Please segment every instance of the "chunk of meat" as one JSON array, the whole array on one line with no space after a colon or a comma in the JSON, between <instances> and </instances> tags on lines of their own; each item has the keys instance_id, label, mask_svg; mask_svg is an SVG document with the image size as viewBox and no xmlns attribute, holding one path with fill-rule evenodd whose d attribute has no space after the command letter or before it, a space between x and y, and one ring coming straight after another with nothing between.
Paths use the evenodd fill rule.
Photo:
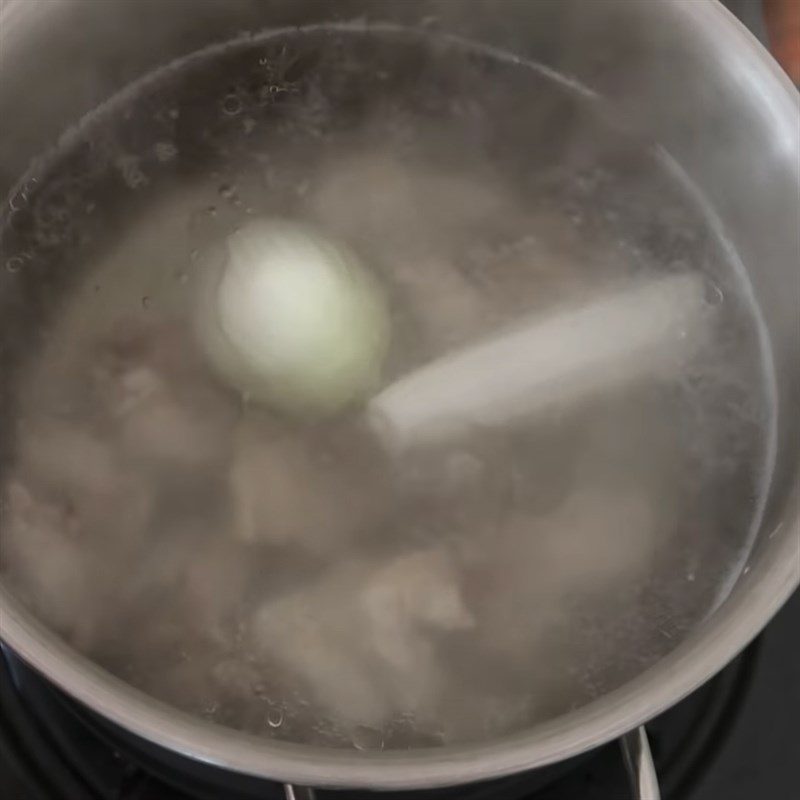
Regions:
<instances>
[{"instance_id":1,"label":"chunk of meat","mask_svg":"<svg viewBox=\"0 0 800 800\"><path fill-rule=\"evenodd\" d=\"M502 654L509 663L529 659L536 646L536 640L557 626L568 624L569 598L584 596L606 597L613 585L625 585L638 574L643 575L655 553L656 543L654 514L646 499L634 492L595 489L579 491L568 497L554 512L542 517L517 512L509 521L504 534L505 541L497 550L499 557L489 560L489 567L479 580L481 637L487 650ZM507 586L516 587L513 596L506 591Z\"/></svg>"},{"instance_id":2,"label":"chunk of meat","mask_svg":"<svg viewBox=\"0 0 800 800\"><path fill-rule=\"evenodd\" d=\"M491 310L478 287L472 284L459 270L456 266L444 259L399 263L394 275L414 316L418 321L427 340L438 350L445 350L469 342L491 327L493 320Z\"/></svg>"},{"instance_id":3,"label":"chunk of meat","mask_svg":"<svg viewBox=\"0 0 800 800\"><path fill-rule=\"evenodd\" d=\"M13 478L6 486L2 508L2 567L38 615L82 648L91 645L98 620L98 599L104 594L103 575L93 557L85 552L74 536L75 524L66 508L37 495L21 482Z\"/></svg>"},{"instance_id":4,"label":"chunk of meat","mask_svg":"<svg viewBox=\"0 0 800 800\"><path fill-rule=\"evenodd\" d=\"M364 234L376 238L391 253L417 254L446 246L489 218L508 216L515 210L507 195L486 176L485 180L467 179L461 174L430 170L424 163L414 166L401 162L390 152L377 150L361 153L349 158L339 157L321 171L309 199L312 212L327 227L336 231L349 241L359 241Z\"/></svg>"},{"instance_id":5,"label":"chunk of meat","mask_svg":"<svg viewBox=\"0 0 800 800\"><path fill-rule=\"evenodd\" d=\"M98 535L119 541L140 539L151 514L154 500L153 490L146 480L121 459L113 444L81 426L66 421L38 418L28 423L19 445L19 471L30 484L61 503L72 527L83 535ZM119 515L119 509L125 507L125 515Z\"/></svg>"},{"instance_id":6,"label":"chunk of meat","mask_svg":"<svg viewBox=\"0 0 800 800\"><path fill-rule=\"evenodd\" d=\"M393 632L400 631L403 636L410 635L413 629L420 625L442 630L460 630L470 628L474 622L462 599L453 568L444 553L438 550L425 550L397 557L365 578L361 601L362 608L370 620L370 626L374 631ZM391 639L382 638L377 648L389 661L392 650Z\"/></svg>"},{"instance_id":7,"label":"chunk of meat","mask_svg":"<svg viewBox=\"0 0 800 800\"><path fill-rule=\"evenodd\" d=\"M392 708L397 712L414 714L416 724L423 726L437 723L437 709L446 685L447 677L430 633L463 631L474 627L475 621L465 604L451 564L442 551L428 550L399 557L367 578L359 598L360 609L367 623L365 630L380 661L380 670L386 670L390 679Z\"/></svg>"},{"instance_id":8,"label":"chunk of meat","mask_svg":"<svg viewBox=\"0 0 800 800\"><path fill-rule=\"evenodd\" d=\"M63 490L85 490L89 487L98 494L113 492L120 465L111 447L105 442L81 426L51 419L40 419L26 420L23 429L24 435L20 437L19 463L22 469L35 476L38 482L52 489Z\"/></svg>"},{"instance_id":9,"label":"chunk of meat","mask_svg":"<svg viewBox=\"0 0 800 800\"><path fill-rule=\"evenodd\" d=\"M118 324L97 347L97 359L92 371L92 379L102 415L108 420L113 438L124 456L151 466L161 464L169 468L194 469L217 465L228 456L230 435L238 410L235 402L211 382L207 370L184 330L176 324L164 323L145 329L129 322Z\"/></svg>"},{"instance_id":10,"label":"chunk of meat","mask_svg":"<svg viewBox=\"0 0 800 800\"><path fill-rule=\"evenodd\" d=\"M123 452L136 460L162 462L184 468L200 467L220 462L227 453L227 446L230 429L230 414L224 409L202 404L185 397L177 397L164 378L148 367L139 366L131 369L119 377L122 395L117 411L120 440Z\"/></svg>"},{"instance_id":11,"label":"chunk of meat","mask_svg":"<svg viewBox=\"0 0 800 800\"><path fill-rule=\"evenodd\" d=\"M390 714L389 695L371 672L372 665L364 652L363 638L370 634L360 626L361 621L348 616L352 608L352 593L356 591L357 581L363 579L359 568L345 565L316 585L268 602L259 609L253 620L252 633L257 652L264 658L275 663L289 675L300 677L301 685L334 720L345 727L359 725L378 727Z\"/></svg>"},{"instance_id":12,"label":"chunk of meat","mask_svg":"<svg viewBox=\"0 0 800 800\"><path fill-rule=\"evenodd\" d=\"M645 569L655 549L655 521L653 511L644 497L636 493L629 494L584 490L573 494L544 524L538 550L540 562L547 566L554 589L589 591L603 591L615 582L628 580Z\"/></svg>"},{"instance_id":13,"label":"chunk of meat","mask_svg":"<svg viewBox=\"0 0 800 800\"><path fill-rule=\"evenodd\" d=\"M465 343L491 325L490 308L479 287L470 282L453 259L454 244L461 241L488 218L507 217L513 212L506 196L488 181L467 180L461 175L439 173L401 163L389 153L370 152L339 160L322 172L310 200L312 211L324 226L351 242L381 242L381 260L390 263L390 280L397 285L416 322L433 347L439 350Z\"/></svg>"},{"instance_id":14,"label":"chunk of meat","mask_svg":"<svg viewBox=\"0 0 800 800\"><path fill-rule=\"evenodd\" d=\"M295 545L317 554L331 552L378 525L389 496L388 465L367 434L354 424L344 423L343 428L302 432L275 434L269 424L256 420L248 420L239 430L229 479L234 512L236 534L245 541Z\"/></svg>"},{"instance_id":15,"label":"chunk of meat","mask_svg":"<svg viewBox=\"0 0 800 800\"><path fill-rule=\"evenodd\" d=\"M236 629L237 613L243 600L247 584L247 567L244 554L228 538L216 536L203 542L201 547L196 549L193 557L187 560L184 552L183 598L186 604L189 618L203 636L222 644L231 644L239 633Z\"/></svg>"},{"instance_id":16,"label":"chunk of meat","mask_svg":"<svg viewBox=\"0 0 800 800\"><path fill-rule=\"evenodd\" d=\"M363 562L341 565L315 585L263 605L253 622L253 636L260 652L300 676L319 704L340 724L351 727L361 725L379 728L395 715L413 713L421 726L432 724L446 679L434 635L466 629L473 625L473 617L464 604L453 568L442 550L427 550L396 557L388 563Z\"/></svg>"}]
</instances>

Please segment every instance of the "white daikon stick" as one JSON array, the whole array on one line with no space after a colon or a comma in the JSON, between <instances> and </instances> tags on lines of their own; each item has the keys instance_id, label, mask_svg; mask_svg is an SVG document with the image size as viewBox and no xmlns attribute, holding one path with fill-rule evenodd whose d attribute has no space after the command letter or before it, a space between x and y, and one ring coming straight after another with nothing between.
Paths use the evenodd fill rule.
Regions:
<instances>
[{"instance_id":1,"label":"white daikon stick","mask_svg":"<svg viewBox=\"0 0 800 800\"><path fill-rule=\"evenodd\" d=\"M502 425L562 406L635 379L662 374L678 369L688 346L696 341L705 305L702 278L696 274L682 274L639 283L576 308L545 317L533 317L488 340L442 358L398 380L372 399L367 410L372 424L390 452L400 452L412 446L449 438L470 427Z\"/></svg>"}]
</instances>

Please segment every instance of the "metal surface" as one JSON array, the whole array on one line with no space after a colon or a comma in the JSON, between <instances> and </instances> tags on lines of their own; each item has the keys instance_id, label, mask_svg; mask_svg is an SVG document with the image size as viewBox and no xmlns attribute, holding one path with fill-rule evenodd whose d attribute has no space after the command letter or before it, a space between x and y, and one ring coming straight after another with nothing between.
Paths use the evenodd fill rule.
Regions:
<instances>
[{"instance_id":1,"label":"metal surface","mask_svg":"<svg viewBox=\"0 0 800 800\"><path fill-rule=\"evenodd\" d=\"M800 103L796 89L753 37L714 0L630 0L503 2L500 15L497 0L372 2L344 0L340 3L233 0L174 0L168 4L146 0L7 0L0 14L0 115L5 121L0 143L0 191L5 192L33 157L71 123L130 80L164 61L250 28L365 15L411 23L434 17L442 28L512 50L573 76L606 97L613 114L660 143L693 179L748 272L772 342L779 406L776 466L761 526L749 561L732 590L708 618L656 666L624 686L582 708L524 732L486 744L408 752L364 753L277 743L214 726L158 703L89 662L34 620L9 592L0 587L0 636L27 661L76 698L135 733L190 757L230 769L305 785L410 788L454 784L495 777L551 763L619 737L680 700L720 669L759 632L800 582L800 535L798 463L800 376L798 188L800 184Z\"/></svg>"},{"instance_id":2,"label":"metal surface","mask_svg":"<svg viewBox=\"0 0 800 800\"><path fill-rule=\"evenodd\" d=\"M626 734L621 738L620 743L626 768L628 773L631 787L631 795L634 800L660 800L661 796L658 779L646 731L643 725L635 730Z\"/></svg>"},{"instance_id":3,"label":"metal surface","mask_svg":"<svg viewBox=\"0 0 800 800\"><path fill-rule=\"evenodd\" d=\"M316 795L313 789L305 787L294 786L288 783L285 787L285 792L286 800L315 800Z\"/></svg>"}]
</instances>

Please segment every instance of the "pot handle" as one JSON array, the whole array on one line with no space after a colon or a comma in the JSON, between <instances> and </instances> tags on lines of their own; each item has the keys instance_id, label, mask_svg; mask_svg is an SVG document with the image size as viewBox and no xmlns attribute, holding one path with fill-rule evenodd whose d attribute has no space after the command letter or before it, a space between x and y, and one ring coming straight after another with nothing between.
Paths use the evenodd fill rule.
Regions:
<instances>
[{"instance_id":1,"label":"pot handle","mask_svg":"<svg viewBox=\"0 0 800 800\"><path fill-rule=\"evenodd\" d=\"M285 800L316 800L316 794L313 788L298 786L290 784L284 784Z\"/></svg>"},{"instance_id":2,"label":"pot handle","mask_svg":"<svg viewBox=\"0 0 800 800\"><path fill-rule=\"evenodd\" d=\"M620 741L624 761L631 785L632 800L661 800L661 796L656 772L645 728L642 726L623 736ZM316 795L312 788L284 784L285 800L315 800Z\"/></svg>"},{"instance_id":3,"label":"pot handle","mask_svg":"<svg viewBox=\"0 0 800 800\"><path fill-rule=\"evenodd\" d=\"M631 788L631 797L635 800L662 800L656 771L646 731L644 725L624 735L620 740L623 757Z\"/></svg>"}]
</instances>

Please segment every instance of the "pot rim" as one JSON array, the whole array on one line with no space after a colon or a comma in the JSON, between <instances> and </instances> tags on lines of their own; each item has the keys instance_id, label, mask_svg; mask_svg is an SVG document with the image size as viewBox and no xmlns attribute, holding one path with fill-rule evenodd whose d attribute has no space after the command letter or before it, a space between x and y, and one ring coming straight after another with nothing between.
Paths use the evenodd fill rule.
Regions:
<instances>
[{"instance_id":1,"label":"pot rim","mask_svg":"<svg viewBox=\"0 0 800 800\"><path fill-rule=\"evenodd\" d=\"M309 786L396 789L410 789L450 785L494 778L558 762L603 744L631 730L670 707L714 675L759 633L800 583L800 518L795 496L788 501L789 517L763 556L724 603L677 648L631 682L577 710L537 726L530 731L499 738L490 743L387 753L340 750L267 740L202 721L155 699L121 681L69 647L62 639L44 627L4 587L0 586L0 637L13 651L63 690L109 720L146 740L204 763L245 774ZM733 48L746 63L750 80L759 83L761 101L773 122L795 133L800 109L800 96L780 67L738 20L715 0L673 2L691 26L714 29L716 51ZM800 142L793 145L800 155Z\"/></svg>"}]
</instances>

